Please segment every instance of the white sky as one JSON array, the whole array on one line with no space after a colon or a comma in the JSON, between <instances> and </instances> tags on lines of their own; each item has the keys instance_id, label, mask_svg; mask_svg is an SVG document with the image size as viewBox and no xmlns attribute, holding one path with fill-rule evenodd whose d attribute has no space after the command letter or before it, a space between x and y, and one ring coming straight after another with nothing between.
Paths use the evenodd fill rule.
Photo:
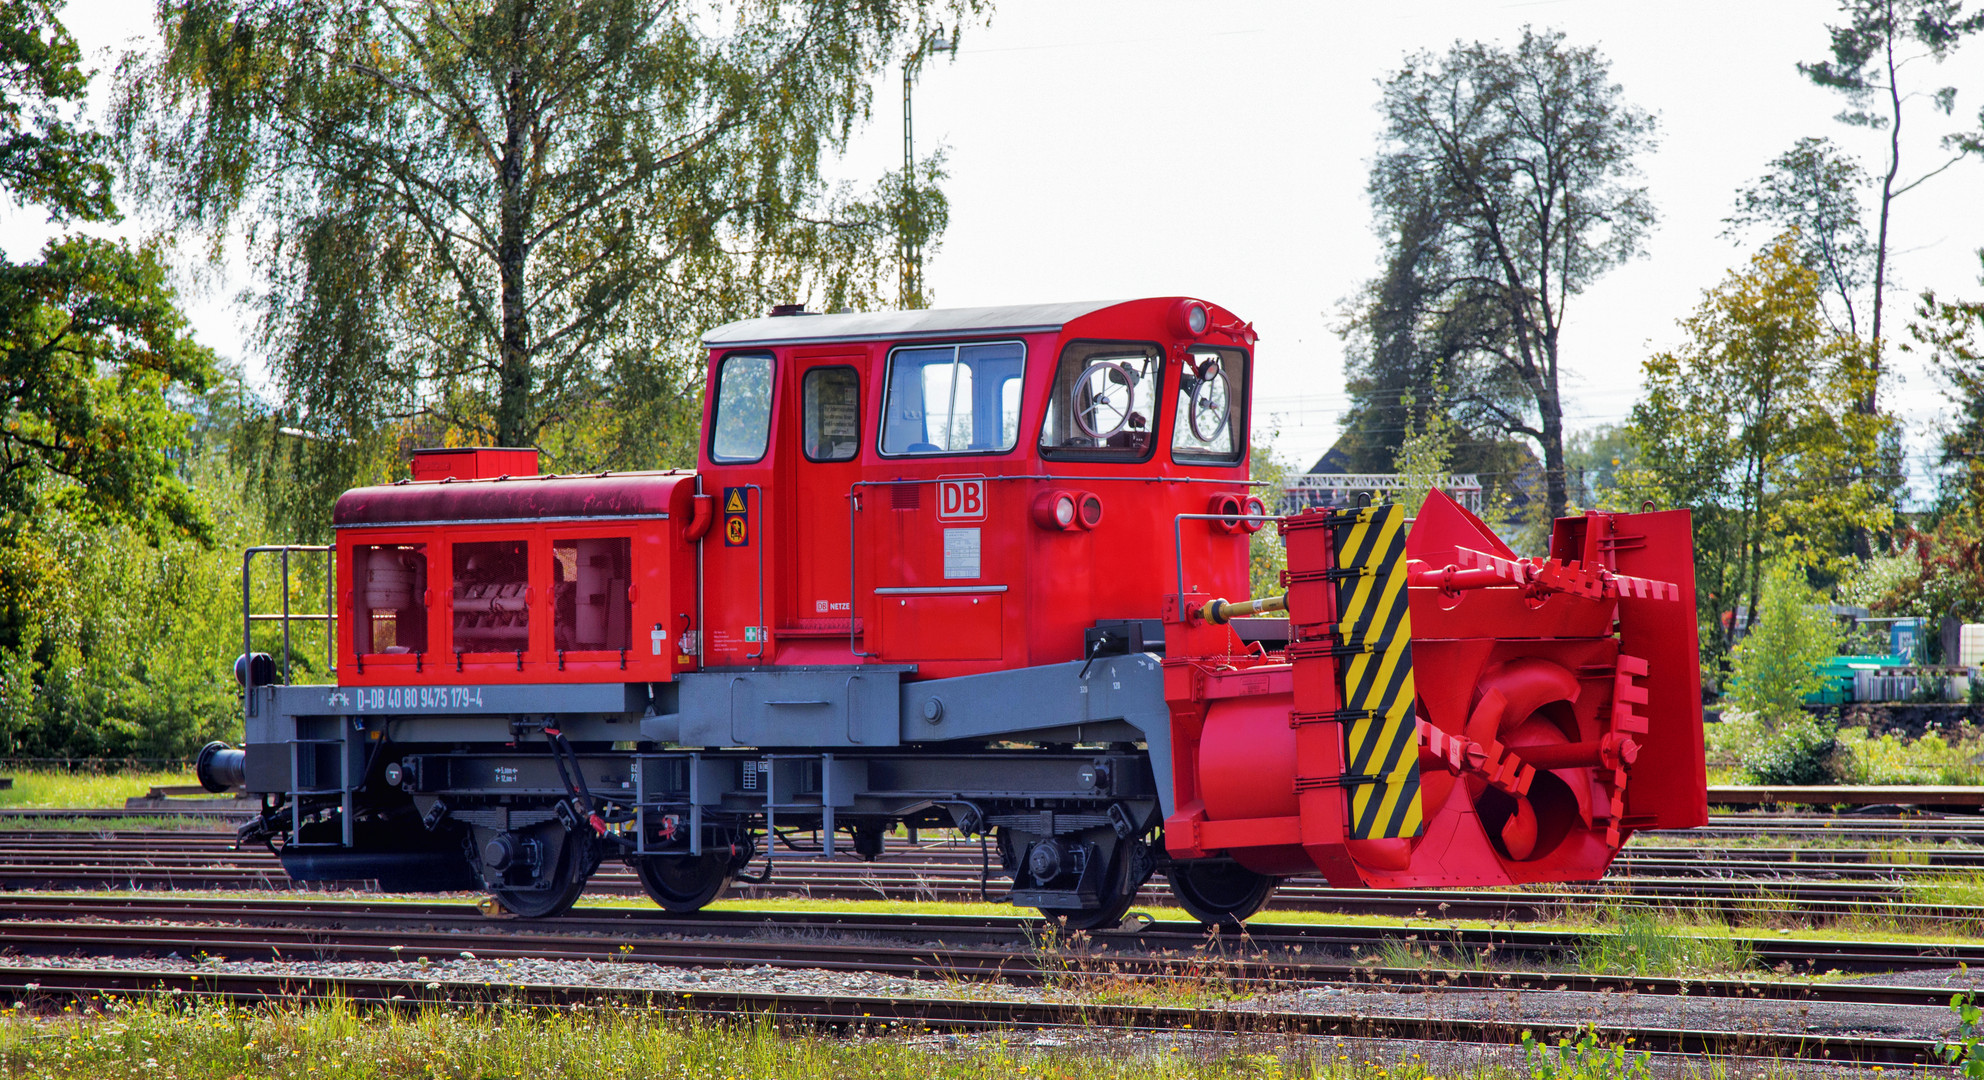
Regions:
<instances>
[{"instance_id":1,"label":"white sky","mask_svg":"<svg viewBox=\"0 0 1984 1080\"><path fill-rule=\"evenodd\" d=\"M1457 38L1511 42L1525 23L1565 30L1573 44L1599 46L1629 101L1659 115L1660 146L1644 160L1645 181L1662 216L1644 257L1612 273L1570 304L1563 340L1565 405L1572 429L1623 419L1639 390L1641 359L1678 342L1677 321L1751 251L1717 238L1735 191L1802 135L1830 135L1876 166L1885 138L1831 121L1844 102L1801 78L1793 64L1825 57L1830 0L1669 0L1660 4L1551 0L1499 4L1461 0L1361 4L1252 0L1002 0L987 26L967 27L956 59L927 67L915 91L917 149L949 148L951 227L925 272L940 307L1185 293L1227 305L1260 330L1255 408L1281 452L1306 466L1332 442L1345 405L1338 310L1380 266L1364 186L1378 131L1377 84L1415 50L1442 52ZM1896 290L1889 300L1897 331L1921 288L1969 298L1984 294L1976 249L1984 243L1984 160L1960 163L1899 202L1892 228ZM1938 68L1921 61L1908 75L1924 87L1959 85L1956 117L1944 118L1918 100L1904 126L1904 181L1943 160L1934 138L1976 116L1984 97L1984 41L1974 41ZM141 0L73 0L63 17L106 77L115 60L104 50L150 33L151 5ZM901 164L900 72L891 70L876 82L873 120L837 172L859 181ZM1943 400L1916 360L1894 356L1899 380L1886 391L1905 419L1917 491ZM214 283L189 300L200 338L258 371L230 297L244 281ZM0 248L24 258L48 231L33 214L0 218Z\"/></svg>"}]
</instances>

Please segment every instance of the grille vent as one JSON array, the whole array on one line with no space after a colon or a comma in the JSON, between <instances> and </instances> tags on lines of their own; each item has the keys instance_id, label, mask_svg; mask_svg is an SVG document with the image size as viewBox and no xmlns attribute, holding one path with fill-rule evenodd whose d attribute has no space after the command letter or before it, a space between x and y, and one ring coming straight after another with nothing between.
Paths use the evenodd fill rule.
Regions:
<instances>
[{"instance_id":1,"label":"grille vent","mask_svg":"<svg viewBox=\"0 0 1984 1080\"><path fill-rule=\"evenodd\" d=\"M891 507L895 510L918 510L921 506L921 495L922 485L917 483L891 485Z\"/></svg>"}]
</instances>

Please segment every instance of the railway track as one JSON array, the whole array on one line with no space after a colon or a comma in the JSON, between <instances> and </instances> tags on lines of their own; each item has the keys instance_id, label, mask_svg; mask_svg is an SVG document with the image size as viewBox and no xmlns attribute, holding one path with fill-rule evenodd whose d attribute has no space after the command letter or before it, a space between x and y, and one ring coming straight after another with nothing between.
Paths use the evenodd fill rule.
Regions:
<instances>
[{"instance_id":1,"label":"railway track","mask_svg":"<svg viewBox=\"0 0 1984 1080\"><path fill-rule=\"evenodd\" d=\"M662 994L654 991L523 983L500 987L412 978L206 974L180 983L177 972L0 967L0 992L18 993L31 982L35 1003L62 1000L87 1002L107 993L134 996L172 993L177 1000L223 1001L238 1005L337 1001L350 1006L407 1009L440 1005L554 1009L629 1007L675 1012L702 1020L724 1018L871 1032L910 1031L1058 1030L1088 1035L1127 1035L1198 1039L1228 1034L1262 1037L1510 1045L1532 1031L1544 1039L1581 1034L1584 1025L1380 1014L1366 1011L1282 1011L1271 1014L1240 1009L856 995L692 990ZM1861 1035L1827 1036L1788 1031L1602 1025L1590 1027L1603 1040L1666 1055L1740 1056L1780 1063L1808 1062L1841 1065L1928 1065L1931 1052L1924 1040Z\"/></svg>"},{"instance_id":2,"label":"railway track","mask_svg":"<svg viewBox=\"0 0 1984 1080\"><path fill-rule=\"evenodd\" d=\"M1668 977L1502 968L1394 967L1357 953L1382 941L1370 927L1260 926L1243 938L1207 939L1190 927L1158 925L1043 944L1023 919L981 917L673 916L647 911L585 911L531 925L488 918L467 904L280 900L186 902L156 897L60 900L0 898L7 954L0 962L0 995L43 1006L101 995L162 993L243 1003L333 996L390 1006L501 1003L541 1007L611 1004L692 1009L702 1016L763 1016L839 1026L911 1025L948 1031L998 1027L1065 1027L1509 1043L1537 1024L1336 1010L1264 1008L1260 997L1329 986L1431 995L1538 991L1777 1001L1934 1011L1946 1004L1949 990L1792 979ZM426 971L427 954L495 962L535 959L613 965L847 971L924 980L932 993L887 996L612 986L473 982ZM1670 1053L1740 1053L1783 1059L1909 1064L1927 1060L1923 1040L1633 1025L1613 1028L1646 1049ZM1788 943L1759 938L1752 943L1760 963L1798 961L1809 971L1852 965L1939 967L1984 960L1984 945L1911 948L1876 942ZM1563 935L1500 930L1428 936L1428 945L1533 962L1567 958ZM966 981L1048 988L1050 996L998 1001L956 993ZM1177 1005L1120 1005L1084 997L1099 981L1120 992L1132 980L1151 998L1179 1000ZM107 961L224 955L224 961L151 967ZM368 964L366 973L323 973L309 964ZM248 962L302 965L282 972L243 970ZM88 962L49 963L57 956L84 957Z\"/></svg>"},{"instance_id":3,"label":"railway track","mask_svg":"<svg viewBox=\"0 0 1984 1080\"><path fill-rule=\"evenodd\" d=\"M335 948L347 933L378 933L405 947L413 931L433 931L456 946L473 936L537 940L559 935L585 935L617 943L671 939L756 939L766 948L790 949L826 934L863 942L914 941L916 948L998 948L1015 965L1013 950L1059 948L1036 921L1021 916L919 915L712 911L682 917L646 908L581 908L557 918L529 921L485 915L479 905L453 901L402 901L293 896L272 898L183 900L165 896L0 897L0 924L7 926L6 948L33 925L61 923L86 936L94 925L146 929L148 924L233 928L238 940L241 928L293 930L318 936L300 948ZM1367 982L1381 974L1399 983L1487 977L1492 984L1530 977L1520 970L1469 970L1487 959L1543 966L1572 962L1589 939L1555 930L1456 928L1429 923L1411 929L1353 924L1277 924L1261 920L1239 935L1209 935L1191 923L1148 923L1084 937L1122 958L1127 947L1155 956L1185 957L1199 964L1252 955L1255 967L1236 973L1264 977L1279 971L1328 962L1328 956L1349 957ZM1793 940L1774 934L1735 936L1760 968L1799 973L1880 973L1984 965L1984 942L1905 943L1844 940ZM1422 950L1426 962L1393 970L1371 961L1388 946ZM1544 970L1527 985L1553 989L1570 975ZM1760 993L1758 980L1738 980L1748 997Z\"/></svg>"},{"instance_id":4,"label":"railway track","mask_svg":"<svg viewBox=\"0 0 1984 1080\"><path fill-rule=\"evenodd\" d=\"M1332 889L1317 879L1290 879L1272 901L1275 910L1531 921L1594 905L1637 904L1698 910L1731 918L1822 921L1873 914L1923 924L1984 926L1984 908L1917 902L1913 890L1924 876L1977 871L1984 845L1913 852L1905 862L1880 849L1770 849L1730 854L1712 848L1647 844L1624 853L1608 878L1591 886L1539 890L1419 890L1404 892ZM273 855L258 849L236 850L226 833L112 832L101 834L17 830L0 832L0 889L82 889L253 890L289 888L290 883ZM876 863L781 858L771 884L735 888L731 895L746 898L975 900L982 897L980 852L975 844L941 842L914 848L896 844ZM595 896L641 896L640 884L630 872L611 864L595 876L587 891ZM1148 905L1169 902L1160 882L1139 898Z\"/></svg>"}]
</instances>

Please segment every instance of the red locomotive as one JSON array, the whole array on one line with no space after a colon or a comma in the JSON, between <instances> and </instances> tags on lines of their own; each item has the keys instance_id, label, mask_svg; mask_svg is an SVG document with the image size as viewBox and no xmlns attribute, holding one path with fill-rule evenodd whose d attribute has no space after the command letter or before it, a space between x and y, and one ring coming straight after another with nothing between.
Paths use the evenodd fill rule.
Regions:
<instances>
[{"instance_id":1,"label":"red locomotive","mask_svg":"<svg viewBox=\"0 0 1984 1080\"><path fill-rule=\"evenodd\" d=\"M376 879L392 890L486 889L514 913L544 916L569 906L604 857L626 860L663 907L694 911L738 877L762 881L782 853L873 858L895 827L953 829L994 842L1014 900L1084 928L1113 924L1154 872L1199 919L1230 923L1257 911L1281 876L1321 873L1336 885L1449 886L1598 878L1633 829L1690 827L1706 819L1688 514L1589 514L1556 522L1549 559L1519 560L1478 519L1436 492L1408 530L1403 508L1383 504L1273 518L1247 473L1253 329L1229 311L1191 298L821 316L785 310L711 331L703 442L697 471L541 476L533 450L459 449L416 454L410 480L347 492L335 507L336 685L284 685L267 659L246 659L246 752L213 745L201 758L202 781L262 793L265 811L242 835L272 843L296 879ZM1243 602L1250 534L1278 519L1289 554L1285 594Z\"/></svg>"}]
</instances>

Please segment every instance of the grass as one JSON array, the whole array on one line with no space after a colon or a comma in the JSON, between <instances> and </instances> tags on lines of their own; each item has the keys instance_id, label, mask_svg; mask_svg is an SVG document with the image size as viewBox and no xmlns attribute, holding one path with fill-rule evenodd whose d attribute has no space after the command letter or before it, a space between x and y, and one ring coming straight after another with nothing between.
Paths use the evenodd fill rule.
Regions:
<instances>
[{"instance_id":1,"label":"grass","mask_svg":"<svg viewBox=\"0 0 1984 1080\"><path fill-rule=\"evenodd\" d=\"M1704 935L1687 930L1643 907L1631 907L1610 914L1607 932L1588 935L1577 951L1579 966L1590 973L1647 976L1691 976L1730 975L1751 969L1755 964L1754 949L1747 941L1733 937Z\"/></svg>"},{"instance_id":2,"label":"grass","mask_svg":"<svg viewBox=\"0 0 1984 1080\"><path fill-rule=\"evenodd\" d=\"M1430 1073L1412 1053L1360 1061L1323 1042L1284 1044L1265 1050L1243 1041L1178 1033L1129 1039L1056 1032L1074 1046L1036 1047L1029 1032L956 1038L880 1030L845 1039L784 1034L768 1021L733 1026L652 1010L602 1007L562 1012L497 1007L407 1012L365 1010L342 1004L240 1008L206 1004L177 1007L147 999L113 1003L95 1016L0 1017L0 1074L51 1080L233 1080L245 1077L308 1080L616 1080L623 1078L721 1078L725 1080L962 1080L1052 1077L1056 1080L1167 1080L1213 1076L1267 1080L1425 1080L1435 1077L1499 1080L1516 1074L1491 1064Z\"/></svg>"},{"instance_id":3,"label":"grass","mask_svg":"<svg viewBox=\"0 0 1984 1080\"><path fill-rule=\"evenodd\" d=\"M1922 877L1909 883L1909 899L1918 903L1951 906L1984 906L1984 872L1973 870L1967 873L1956 871Z\"/></svg>"},{"instance_id":4,"label":"grass","mask_svg":"<svg viewBox=\"0 0 1984 1080\"><path fill-rule=\"evenodd\" d=\"M11 788L0 790L0 809L83 809L124 808L126 798L142 796L153 786L187 785L197 783L190 770L116 773L112 774L59 771L22 771L10 771L14 782Z\"/></svg>"},{"instance_id":5,"label":"grass","mask_svg":"<svg viewBox=\"0 0 1984 1080\"><path fill-rule=\"evenodd\" d=\"M221 832L232 834L239 822L225 818L175 813L160 815L137 815L106 819L42 817L23 817L0 820L0 828L9 831L58 831L95 833L132 830Z\"/></svg>"}]
</instances>

